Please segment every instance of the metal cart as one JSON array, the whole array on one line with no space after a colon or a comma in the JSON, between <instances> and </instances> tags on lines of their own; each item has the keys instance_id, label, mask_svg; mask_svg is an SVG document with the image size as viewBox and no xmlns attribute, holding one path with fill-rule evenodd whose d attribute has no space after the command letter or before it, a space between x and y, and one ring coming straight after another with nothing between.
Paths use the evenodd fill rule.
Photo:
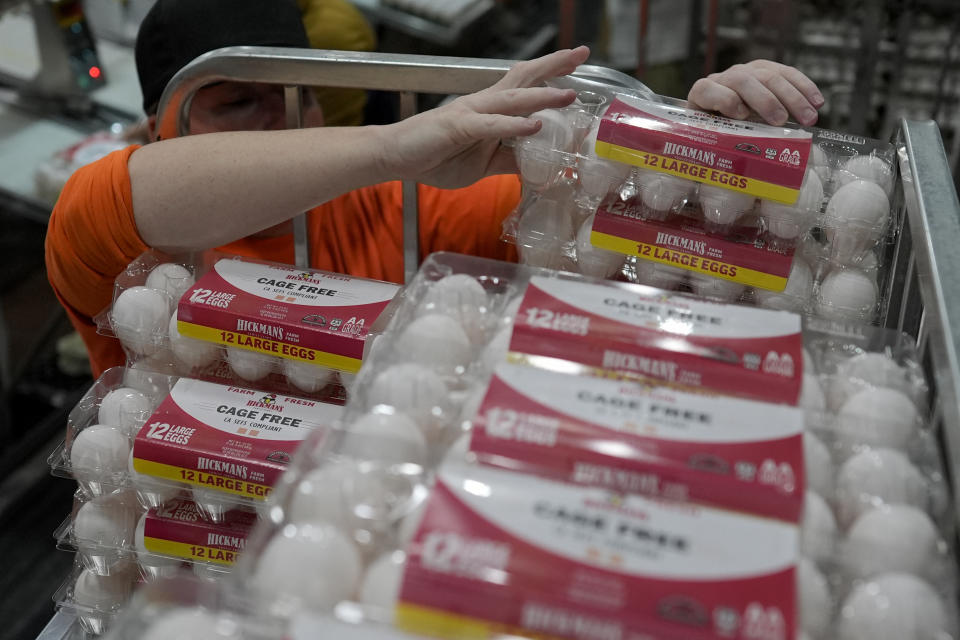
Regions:
<instances>
[{"instance_id":1,"label":"metal cart","mask_svg":"<svg viewBox=\"0 0 960 640\"><path fill-rule=\"evenodd\" d=\"M960 480L954 471L960 468L960 208L940 134L935 122L902 121L894 141L897 146L903 191L903 230L891 249L882 325L908 333L916 339L931 389L931 420L939 433L955 514L960 514ZM205 54L176 74L161 99L158 116L160 134L165 138L184 134L192 96L204 85L220 81L267 82L284 85L288 128L300 127L300 92L304 86L334 86L399 92L402 118L417 112L417 93L462 94L482 89L496 82L510 68L511 61L426 56L379 54L252 47L231 47ZM418 221L415 183L404 183L404 264L407 280L415 273L419 262ZM599 82L648 91L632 77L606 68L584 65L574 74L586 82ZM295 222L294 237L297 265L306 266L309 254L304 215ZM40 637L46 640L65 637L61 613Z\"/></svg>"}]
</instances>

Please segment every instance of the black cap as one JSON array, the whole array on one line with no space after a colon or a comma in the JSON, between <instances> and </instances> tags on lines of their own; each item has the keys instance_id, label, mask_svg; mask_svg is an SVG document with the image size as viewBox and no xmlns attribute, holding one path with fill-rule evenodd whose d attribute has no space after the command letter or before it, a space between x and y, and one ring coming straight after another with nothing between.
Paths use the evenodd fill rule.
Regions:
<instances>
[{"instance_id":1,"label":"black cap","mask_svg":"<svg viewBox=\"0 0 960 640\"><path fill-rule=\"evenodd\" d=\"M135 48L136 65L142 92L144 111L151 111L155 109L168 83L178 71L198 56L221 47L234 46L270 46L306 48L310 46L304 27L301 14L294 0L157 0L140 25Z\"/></svg>"}]
</instances>

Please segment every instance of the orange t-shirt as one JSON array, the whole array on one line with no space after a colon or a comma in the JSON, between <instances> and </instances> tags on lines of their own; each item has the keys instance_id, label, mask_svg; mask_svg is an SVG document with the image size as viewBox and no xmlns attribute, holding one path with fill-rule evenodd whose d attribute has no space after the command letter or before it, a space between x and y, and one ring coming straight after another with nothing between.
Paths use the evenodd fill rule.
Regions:
<instances>
[{"instance_id":1,"label":"orange t-shirt","mask_svg":"<svg viewBox=\"0 0 960 640\"><path fill-rule=\"evenodd\" d=\"M134 259L148 248L139 235L134 221L128 159L139 146L133 145L77 170L64 187L50 218L46 240L46 264L50 285L86 344L95 377L108 367L124 364L125 357L118 340L97 334L93 318L111 304L114 279ZM312 267L362 277L403 282L402 199L400 182L389 182L352 191L319 206L307 213ZM504 260L516 260L514 247L500 240L502 222L520 199L520 184L516 176L493 176L464 189L443 190L421 185L419 189L421 258L435 251L450 251ZM230 253L290 264L294 261L292 234L268 238L246 238L219 248Z\"/></svg>"}]
</instances>

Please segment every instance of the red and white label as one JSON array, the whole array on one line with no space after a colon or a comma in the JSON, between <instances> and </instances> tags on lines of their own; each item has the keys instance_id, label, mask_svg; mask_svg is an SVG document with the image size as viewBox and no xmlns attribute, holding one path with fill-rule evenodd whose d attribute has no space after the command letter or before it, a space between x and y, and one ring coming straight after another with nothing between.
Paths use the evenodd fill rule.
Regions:
<instances>
[{"instance_id":1,"label":"red and white label","mask_svg":"<svg viewBox=\"0 0 960 640\"><path fill-rule=\"evenodd\" d=\"M233 259L221 259L181 298L178 308L178 330L185 336L353 372L359 369L365 339L372 324L400 289L395 284L312 270L305 270Z\"/></svg>"},{"instance_id":2,"label":"red and white label","mask_svg":"<svg viewBox=\"0 0 960 640\"><path fill-rule=\"evenodd\" d=\"M653 388L630 382L570 375L505 363L497 367L473 423L470 448L483 463L626 493L635 493L708 504L798 522L801 512L804 486L803 461L803 412L797 408L726 397L685 393L664 387Z\"/></svg>"},{"instance_id":3,"label":"red and white label","mask_svg":"<svg viewBox=\"0 0 960 640\"><path fill-rule=\"evenodd\" d=\"M567 362L578 363L594 372L706 390L773 403L797 404L802 380L802 339L800 318L797 314L701 301L641 286L618 283L596 284L571 279L536 276L530 280L515 321L509 350L522 360L549 369Z\"/></svg>"},{"instance_id":4,"label":"red and white label","mask_svg":"<svg viewBox=\"0 0 960 640\"><path fill-rule=\"evenodd\" d=\"M144 545L147 551L194 561L209 562L224 565L232 565L246 546L246 540L257 521L256 512L241 510L230 510L225 513L221 522L214 523L206 519L192 500L177 499L149 511L144 522Z\"/></svg>"},{"instance_id":5,"label":"red and white label","mask_svg":"<svg viewBox=\"0 0 960 640\"><path fill-rule=\"evenodd\" d=\"M286 467L299 444L314 430L329 427L341 416L342 407L305 399L181 378L137 434L133 449L135 470L140 473L201 487L220 490L233 495L264 499Z\"/></svg>"},{"instance_id":6,"label":"red and white label","mask_svg":"<svg viewBox=\"0 0 960 640\"><path fill-rule=\"evenodd\" d=\"M796 619L795 569L798 552L798 531L795 525L708 508L586 488L477 465L460 465L442 468L421 525L409 549L396 620L401 629L423 632L449 631L452 638L458 625L476 631L577 639L655 638L659 640L787 640L795 637Z\"/></svg>"},{"instance_id":7,"label":"red and white label","mask_svg":"<svg viewBox=\"0 0 960 640\"><path fill-rule=\"evenodd\" d=\"M676 106L656 103L636 97L619 96L604 114L597 136L596 152L600 156L661 172L787 204L795 203L799 192L812 146L812 134L805 130L781 128L730 119Z\"/></svg>"}]
</instances>

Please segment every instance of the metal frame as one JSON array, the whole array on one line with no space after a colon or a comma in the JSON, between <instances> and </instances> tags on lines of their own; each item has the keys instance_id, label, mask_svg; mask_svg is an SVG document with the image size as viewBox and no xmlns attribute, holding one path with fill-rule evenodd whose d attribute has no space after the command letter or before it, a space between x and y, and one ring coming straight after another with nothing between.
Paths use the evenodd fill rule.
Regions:
<instances>
[{"instance_id":1,"label":"metal frame","mask_svg":"<svg viewBox=\"0 0 960 640\"><path fill-rule=\"evenodd\" d=\"M179 71L164 91L158 107L158 134L164 139L186 135L191 100L198 89L213 82L230 81L283 84L286 88L287 128L300 128L300 101L291 109L290 103L296 89L303 86L324 86L400 92L401 119L417 113L416 93L467 94L486 88L497 82L515 62L506 60L263 47L227 47L204 54ZM406 180L403 185L404 280L409 281L419 266L419 222L415 183ZM575 72L581 87L591 82L628 87L653 95L644 85L631 76L600 66L583 65ZM296 265L308 267L309 251L305 215L294 220Z\"/></svg>"},{"instance_id":2,"label":"metal frame","mask_svg":"<svg viewBox=\"0 0 960 640\"><path fill-rule=\"evenodd\" d=\"M954 513L960 525L960 368L960 206L938 125L933 121L922 122L902 120L896 140L903 188L906 222L900 240L891 281L891 300L886 319L886 326L904 331L915 337L932 391L931 421L938 429L953 495Z\"/></svg>"}]
</instances>

